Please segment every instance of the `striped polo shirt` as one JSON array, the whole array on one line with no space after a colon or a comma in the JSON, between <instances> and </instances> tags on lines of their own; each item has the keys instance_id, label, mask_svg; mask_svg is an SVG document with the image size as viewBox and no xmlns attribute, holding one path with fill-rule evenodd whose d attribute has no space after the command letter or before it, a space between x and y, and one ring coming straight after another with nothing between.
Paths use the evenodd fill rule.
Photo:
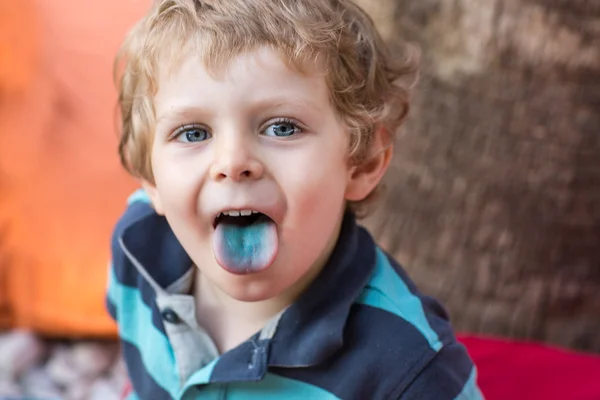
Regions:
<instances>
[{"instance_id":1,"label":"striped polo shirt","mask_svg":"<svg viewBox=\"0 0 600 400\"><path fill-rule=\"evenodd\" d=\"M155 213L143 191L133 195L114 232L107 302L108 311L118 324L123 354L133 389L130 398L147 400L178 399L226 399L235 400L258 399L374 400L381 399L482 399L476 383L476 370L463 345L457 342L445 311L434 299L420 294L401 267L375 244L368 232L356 224L354 217L349 213L345 214L339 239L329 261L321 273L298 300L272 319L263 329L232 350L220 355L214 343L195 318L194 299L190 294L195 268L164 218Z\"/></svg>"}]
</instances>

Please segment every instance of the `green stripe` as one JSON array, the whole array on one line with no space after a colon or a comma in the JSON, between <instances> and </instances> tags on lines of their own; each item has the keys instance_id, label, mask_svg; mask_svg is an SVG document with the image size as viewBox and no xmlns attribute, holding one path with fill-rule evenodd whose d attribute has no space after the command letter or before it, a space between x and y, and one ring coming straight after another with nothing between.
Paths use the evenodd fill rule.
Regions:
<instances>
[{"instance_id":1,"label":"green stripe","mask_svg":"<svg viewBox=\"0 0 600 400\"><path fill-rule=\"evenodd\" d=\"M109 300L116 306L120 337L138 348L146 371L158 385L174 396L179 390L179 380L173 351L166 336L152 324L152 311L143 301L139 290L123 285L117 279L111 266L110 273L108 295Z\"/></svg>"},{"instance_id":2,"label":"green stripe","mask_svg":"<svg viewBox=\"0 0 600 400\"><path fill-rule=\"evenodd\" d=\"M216 399L239 400L279 400L283 399L288 400L341 400L331 393L319 387L307 383L284 377L268 372L263 380L255 382L242 382L227 384L213 384L202 387L192 387L193 383L186 384L187 389L183 395L179 398L183 400L194 399L205 399L209 400Z\"/></svg>"},{"instance_id":3,"label":"green stripe","mask_svg":"<svg viewBox=\"0 0 600 400\"><path fill-rule=\"evenodd\" d=\"M480 400L484 399L484 398L477 385L476 380L476 369L474 366L468 380L465 384L461 393L454 400Z\"/></svg>"},{"instance_id":4,"label":"green stripe","mask_svg":"<svg viewBox=\"0 0 600 400\"><path fill-rule=\"evenodd\" d=\"M138 189L128 197L127 201L127 205L130 205L136 202L152 203L147 193L142 189Z\"/></svg>"},{"instance_id":5,"label":"green stripe","mask_svg":"<svg viewBox=\"0 0 600 400\"><path fill-rule=\"evenodd\" d=\"M186 382L181 391L178 398L182 399L185 398L195 398L190 396L191 392L196 389L195 386L200 385L204 385L210 382L210 378L212 374L214 368L219 360L219 358L213 359L213 361L191 375Z\"/></svg>"},{"instance_id":6,"label":"green stripe","mask_svg":"<svg viewBox=\"0 0 600 400\"><path fill-rule=\"evenodd\" d=\"M125 400L140 400L136 393L132 390L127 396Z\"/></svg>"},{"instance_id":7,"label":"green stripe","mask_svg":"<svg viewBox=\"0 0 600 400\"><path fill-rule=\"evenodd\" d=\"M437 334L430 326L426 316L420 299L411 293L406 284L390 264L388 259L384 252L378 248L376 256L376 267L373 275L357 301L359 303L382 309L398 316L402 318L414 326L427 340L431 348L437 352L441 349L442 345Z\"/></svg>"}]
</instances>

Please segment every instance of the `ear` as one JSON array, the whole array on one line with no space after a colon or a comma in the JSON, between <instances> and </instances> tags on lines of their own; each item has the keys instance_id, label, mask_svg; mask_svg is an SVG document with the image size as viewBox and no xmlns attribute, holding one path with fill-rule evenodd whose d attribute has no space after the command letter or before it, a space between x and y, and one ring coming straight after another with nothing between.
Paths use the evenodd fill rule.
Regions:
<instances>
[{"instance_id":1,"label":"ear","mask_svg":"<svg viewBox=\"0 0 600 400\"><path fill-rule=\"evenodd\" d=\"M161 200L156 187L155 184L145 180L142 180L141 185L148 195L151 201L152 205L156 212L160 215L164 215L162 204Z\"/></svg>"},{"instance_id":2,"label":"ear","mask_svg":"<svg viewBox=\"0 0 600 400\"><path fill-rule=\"evenodd\" d=\"M346 188L345 198L349 201L360 201L366 198L376 187L382 178L389 166L393 152L393 141L388 131L382 127L376 129L368 157L359 165L353 166L350 171L349 181Z\"/></svg>"}]
</instances>

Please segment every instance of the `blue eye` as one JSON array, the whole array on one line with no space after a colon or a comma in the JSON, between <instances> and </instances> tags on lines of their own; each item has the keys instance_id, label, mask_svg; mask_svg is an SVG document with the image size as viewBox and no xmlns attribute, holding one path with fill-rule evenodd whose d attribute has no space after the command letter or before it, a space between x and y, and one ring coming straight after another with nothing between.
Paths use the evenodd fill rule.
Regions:
<instances>
[{"instance_id":1,"label":"blue eye","mask_svg":"<svg viewBox=\"0 0 600 400\"><path fill-rule=\"evenodd\" d=\"M192 125L188 126L184 126L178 129L176 133L176 140L181 142L188 143L202 142L210 138L211 134L205 129L199 126Z\"/></svg>"},{"instance_id":2,"label":"blue eye","mask_svg":"<svg viewBox=\"0 0 600 400\"><path fill-rule=\"evenodd\" d=\"M290 120L281 120L270 124L264 131L264 135L268 136L277 137L287 137L295 134L301 132L301 129L298 124Z\"/></svg>"}]
</instances>

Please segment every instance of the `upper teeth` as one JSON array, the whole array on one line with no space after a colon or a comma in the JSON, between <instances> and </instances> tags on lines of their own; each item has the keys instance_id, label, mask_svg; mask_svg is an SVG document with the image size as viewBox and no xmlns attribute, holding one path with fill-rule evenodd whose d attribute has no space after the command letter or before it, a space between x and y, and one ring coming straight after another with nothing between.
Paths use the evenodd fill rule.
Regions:
<instances>
[{"instance_id":1,"label":"upper teeth","mask_svg":"<svg viewBox=\"0 0 600 400\"><path fill-rule=\"evenodd\" d=\"M220 215L233 216L250 216L250 215L258 213L258 211L250 210L234 210L230 211L225 211L220 214Z\"/></svg>"}]
</instances>

